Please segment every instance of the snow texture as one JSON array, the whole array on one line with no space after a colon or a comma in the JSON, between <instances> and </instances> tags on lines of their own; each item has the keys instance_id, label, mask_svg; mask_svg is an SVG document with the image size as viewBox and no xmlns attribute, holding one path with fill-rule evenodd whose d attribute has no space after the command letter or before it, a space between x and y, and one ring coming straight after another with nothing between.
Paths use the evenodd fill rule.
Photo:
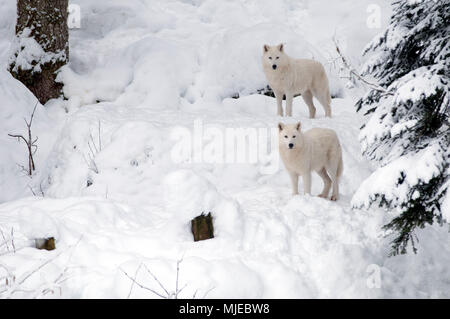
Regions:
<instances>
[{"instance_id":1,"label":"snow texture","mask_svg":"<svg viewBox=\"0 0 450 319\"><path fill-rule=\"evenodd\" d=\"M349 298L440 298L450 296L450 248L447 230L436 225L420 231L419 254L388 258L389 242L380 228L396 214L375 209L352 209L351 197L374 169L361 156L358 134L363 120L354 110L355 97L351 89L332 101L333 119L325 118L318 104L317 119L310 120L302 97L294 99L294 117L288 120L277 117L274 98L252 93L266 84L260 63L263 44L285 42L287 53L296 57L312 57L325 63L333 90L343 90L339 72L331 62L334 50L331 39L335 29L347 44L345 52L354 57L379 30L367 29L365 22L367 5L375 1L281 1L275 6L272 1L105 1L73 0L81 9L81 28L70 30L70 62L59 74L67 100L57 99L38 106L33 124L33 134L39 137L36 159L37 170L30 180L17 164L26 165L26 147L6 134L26 132L23 118L28 118L36 102L30 92L5 71L14 33L14 1L0 2L0 57L4 67L0 72L0 229L7 239L13 233L15 252L9 251L4 244L0 249L0 278L10 273L21 279L47 260L52 260L24 282L28 292L8 292L0 297L101 298L159 298L148 291L132 285L125 272L142 284L164 293L142 265L146 266L170 292L174 293L177 263L180 259L180 286L186 285L179 298ZM205 130L212 127L219 135L228 129L255 128L269 133L281 121L293 122L301 119L303 128L324 127L335 129L341 141L345 168L340 187L341 199L336 203L313 196L291 196L289 176L276 156L268 156L269 162L211 163L196 160L175 162L172 154L177 130L190 133L195 145L196 123L201 122L204 130L201 136L205 152L214 145ZM214 218L215 238L194 243L190 230L190 219L208 211ZM49 251L33 249L34 238L55 237L57 250ZM384 20L390 15L388 1L376 1L380 6ZM314 175L312 193L318 195L322 187L320 178ZM418 169L416 178L429 178ZM270 161L275 170L264 171ZM223 144L223 151L235 149ZM230 98L239 92L241 99Z\"/></svg>"}]
</instances>

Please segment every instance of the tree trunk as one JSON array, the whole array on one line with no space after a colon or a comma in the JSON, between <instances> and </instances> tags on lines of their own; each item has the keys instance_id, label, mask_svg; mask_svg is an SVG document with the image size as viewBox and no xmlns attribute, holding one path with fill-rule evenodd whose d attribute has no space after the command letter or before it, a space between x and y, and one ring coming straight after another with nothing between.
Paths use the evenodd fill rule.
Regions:
<instances>
[{"instance_id":1,"label":"tree trunk","mask_svg":"<svg viewBox=\"0 0 450 319\"><path fill-rule=\"evenodd\" d=\"M67 22L68 16L68 0L17 0L17 13L16 36L14 53L10 59L9 70L13 76L24 84L38 99L40 103L45 104L49 99L59 97L62 93L62 83L55 82L57 71L68 62L69 57L68 28Z\"/></svg>"}]
</instances>

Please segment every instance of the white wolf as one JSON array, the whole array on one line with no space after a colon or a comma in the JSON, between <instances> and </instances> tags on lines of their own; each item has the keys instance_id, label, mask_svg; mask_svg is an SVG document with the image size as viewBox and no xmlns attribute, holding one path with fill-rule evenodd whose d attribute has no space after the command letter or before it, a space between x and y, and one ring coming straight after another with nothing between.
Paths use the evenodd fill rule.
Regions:
<instances>
[{"instance_id":1,"label":"white wolf","mask_svg":"<svg viewBox=\"0 0 450 319\"><path fill-rule=\"evenodd\" d=\"M284 94L286 97L286 116L292 116L292 105L294 94L301 94L309 109L310 118L315 118L316 109L313 103L313 96L317 98L325 110L325 115L331 118L331 106L330 108L331 99L328 80L324 67L320 62L308 59L294 59L285 54L283 48L283 43L275 46L264 45L262 61L264 72L270 86L275 94L277 102L278 115L283 116L282 100Z\"/></svg>"},{"instance_id":2,"label":"white wolf","mask_svg":"<svg viewBox=\"0 0 450 319\"><path fill-rule=\"evenodd\" d=\"M327 199L332 185L332 193L331 200L334 201L338 199L339 193L339 179L343 171L342 153L340 144L336 132L330 129L318 128L314 128L304 133L301 132L301 122L295 124L278 123L279 133L279 151L284 164L290 175L292 183L293 195L298 194L298 176L301 175L303 180L305 194L311 194L311 172L315 170L322 179L324 183L324 187L322 192L319 196Z\"/></svg>"}]
</instances>

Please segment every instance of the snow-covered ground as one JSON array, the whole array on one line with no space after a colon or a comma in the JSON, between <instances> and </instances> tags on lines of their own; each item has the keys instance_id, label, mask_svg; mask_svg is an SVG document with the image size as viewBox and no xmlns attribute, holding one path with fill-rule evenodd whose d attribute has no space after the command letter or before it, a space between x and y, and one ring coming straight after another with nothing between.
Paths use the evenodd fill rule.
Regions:
<instances>
[{"instance_id":1,"label":"snow-covered ground","mask_svg":"<svg viewBox=\"0 0 450 319\"><path fill-rule=\"evenodd\" d=\"M432 226L418 232L418 253L388 258L389 240L380 228L396 214L375 209L364 211L351 209L352 196L373 169L360 154L358 135L363 119L353 108L360 89L347 89L333 60L334 54L331 39L334 32L356 64L358 54L367 42L382 29L367 28L368 6L374 3L379 6L381 27L389 20L389 1L340 1L332 4L328 1L178 1L70 1L81 8L81 28L70 30L70 64L59 74L68 100L52 100L44 107L38 104L32 133L39 137L36 157L37 171L31 180L18 165L26 165L26 148L7 133L25 133L24 117L28 118L36 102L31 93L6 72L8 49L14 33L15 9L13 1L0 1L0 79L0 228L8 243L0 246L0 281L9 278L8 286L0 284L1 297L132 298L159 298L153 293L134 285L127 274L141 284L165 294L158 281L171 293L176 290L177 264L179 260L179 287L187 286L177 296L183 298L206 298L450 297L450 244L447 227ZM338 203L312 196L292 196L288 176L279 160L275 143L277 122L302 120L303 128L326 127L336 130L343 148L344 170ZM330 75L332 91L339 97L332 101L333 119L325 118L321 106L317 105L317 119L310 120L302 98L294 99L294 118L288 120L276 117L275 99L253 93L266 85L259 61L264 43L274 44L284 42L289 55L316 58L324 63ZM216 238L193 243L189 220L203 212L213 212ZM55 237L57 250L49 251L33 249L33 238ZM229 132L238 133L246 130L248 143L238 144L227 138ZM322 186L319 177L313 176L313 195L318 195ZM240 99L230 98L238 92Z\"/></svg>"}]
</instances>

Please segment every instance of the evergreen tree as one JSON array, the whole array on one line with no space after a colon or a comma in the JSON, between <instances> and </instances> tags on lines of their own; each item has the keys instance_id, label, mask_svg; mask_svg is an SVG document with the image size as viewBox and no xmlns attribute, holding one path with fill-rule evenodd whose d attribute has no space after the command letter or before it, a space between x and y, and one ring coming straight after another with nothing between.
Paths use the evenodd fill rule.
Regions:
<instances>
[{"instance_id":1,"label":"evergreen tree","mask_svg":"<svg viewBox=\"0 0 450 319\"><path fill-rule=\"evenodd\" d=\"M393 14L388 28L368 45L363 54L370 56L363 68L363 75L372 75L378 82L381 87L372 89L357 102L357 110L364 113L370 118L361 129L360 138L364 154L380 166L361 186L353 197L353 206L358 207L368 207L374 204L398 212L397 216L383 228L394 235L391 255L406 253L409 242L416 253L414 230L436 222L442 224L444 220L444 208L449 211L450 193L448 189L450 182L450 125L449 121L450 103L450 2L446 0L403 0L393 2Z\"/></svg>"}]
</instances>

